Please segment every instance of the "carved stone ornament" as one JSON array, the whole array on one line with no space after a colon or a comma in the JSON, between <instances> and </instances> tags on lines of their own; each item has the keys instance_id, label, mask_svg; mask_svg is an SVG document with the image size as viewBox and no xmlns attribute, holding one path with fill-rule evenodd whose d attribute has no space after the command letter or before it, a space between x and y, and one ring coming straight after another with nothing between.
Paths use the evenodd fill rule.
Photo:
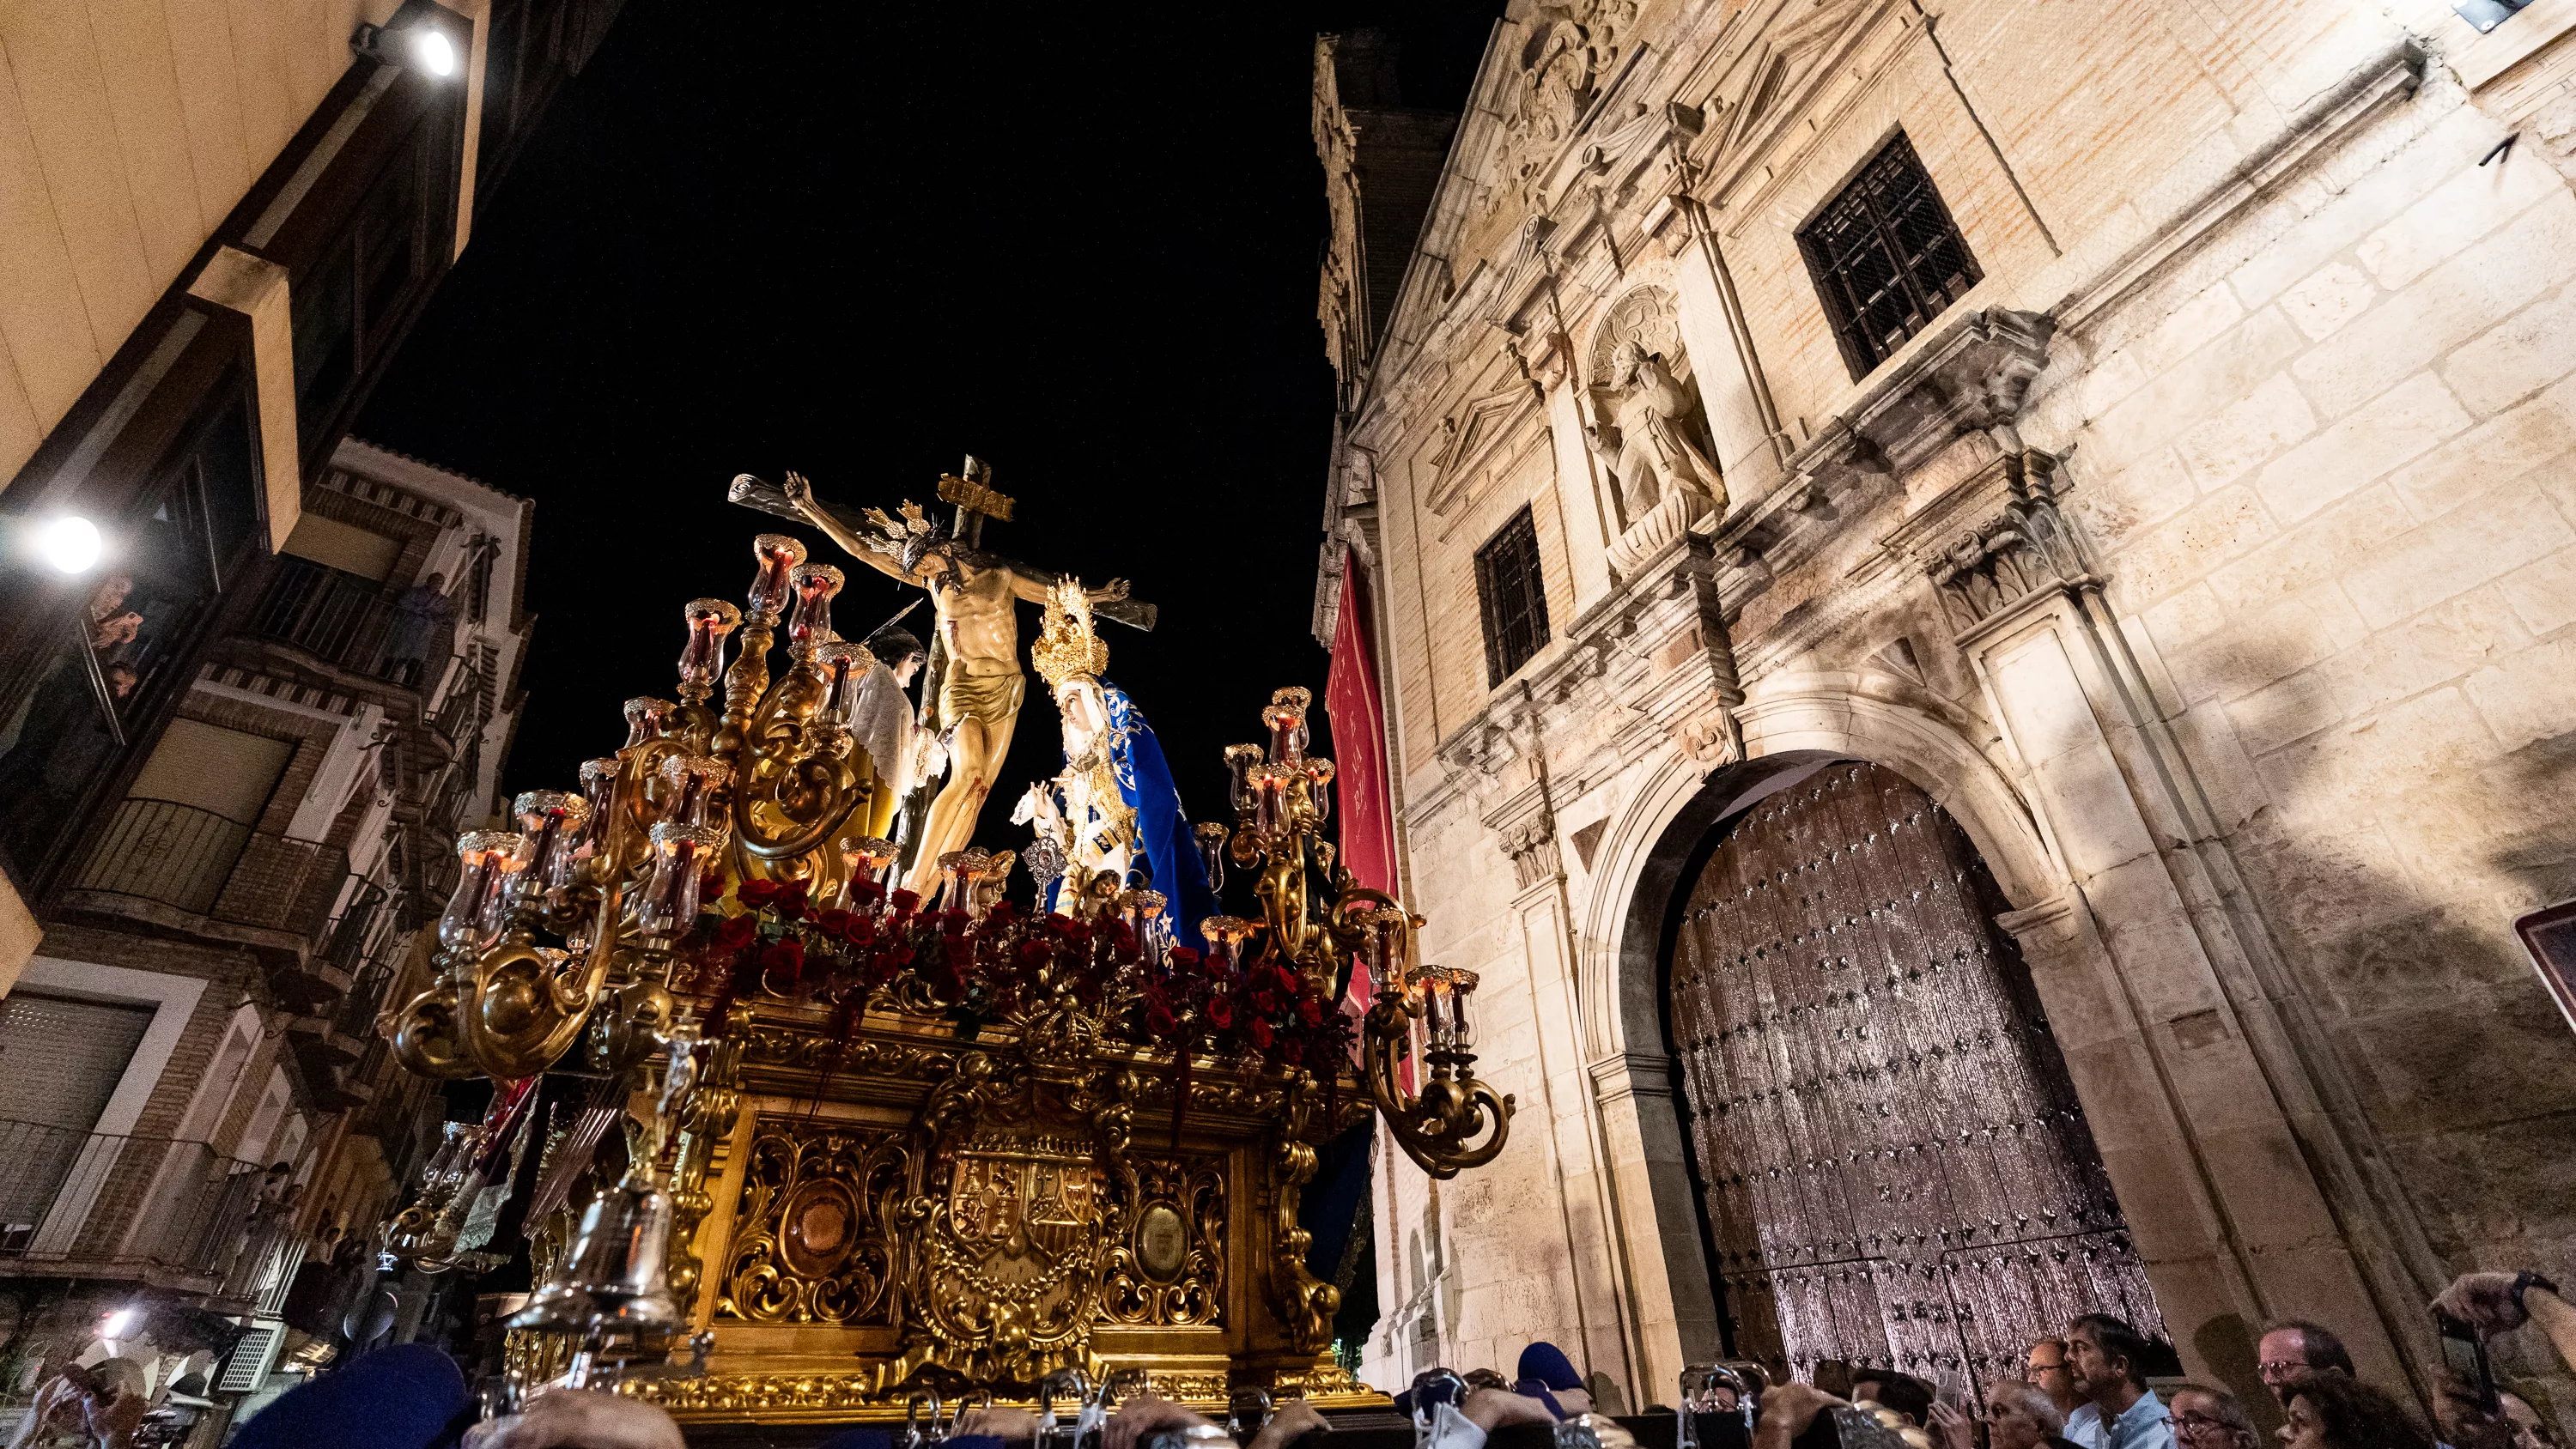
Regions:
<instances>
[{"instance_id":1,"label":"carved stone ornament","mask_svg":"<svg viewBox=\"0 0 2576 1449\"><path fill-rule=\"evenodd\" d=\"M1517 887L1524 889L1555 877L1561 871L1561 855L1552 814L1543 811L1504 832L1501 842L1513 865Z\"/></svg>"},{"instance_id":2,"label":"carved stone ornament","mask_svg":"<svg viewBox=\"0 0 2576 1449\"><path fill-rule=\"evenodd\" d=\"M2023 599L2053 586L2086 583L2093 578L2082 551L2048 490L2049 461L2044 455L2032 454L2019 461L2012 495L1995 516L1956 535L1925 567L1953 630L1964 636Z\"/></svg>"},{"instance_id":3,"label":"carved stone ornament","mask_svg":"<svg viewBox=\"0 0 2576 1449\"><path fill-rule=\"evenodd\" d=\"M1527 210L1536 202L1547 171L1614 73L1627 45L1625 30L1638 11L1636 0L1575 0L1538 8L1528 27L1499 103L1503 132L1495 151L1480 214Z\"/></svg>"},{"instance_id":4,"label":"carved stone ornament","mask_svg":"<svg viewBox=\"0 0 2576 1449\"><path fill-rule=\"evenodd\" d=\"M1615 303L1596 330L1589 347L1590 395L1597 422L1585 428L1589 443L1612 478L1622 530L1608 550L1611 565L1623 578L1634 574L1693 527L1723 516L1726 503L1725 483L1705 444L1703 411L1682 352L1672 297L1660 287L1640 286Z\"/></svg>"}]
</instances>

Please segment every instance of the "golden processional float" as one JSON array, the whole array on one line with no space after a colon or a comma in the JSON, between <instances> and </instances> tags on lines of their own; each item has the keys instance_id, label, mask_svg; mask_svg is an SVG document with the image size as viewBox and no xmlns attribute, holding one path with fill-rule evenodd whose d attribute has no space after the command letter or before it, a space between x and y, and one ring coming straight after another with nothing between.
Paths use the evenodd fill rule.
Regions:
<instances>
[{"instance_id":1,"label":"golden processional float","mask_svg":"<svg viewBox=\"0 0 2576 1449\"><path fill-rule=\"evenodd\" d=\"M1338 867L1327 840L1332 763L1306 753L1308 691L1282 688L1262 712L1268 743L1228 746L1234 821L1194 827L1216 885L1226 860L1255 873L1261 920L1210 917L1202 950L1173 942L1158 894L1072 871L1069 915L1022 914L1000 899L1009 853L943 852L932 899L894 885L895 846L847 833L872 785L847 723L854 687L874 661L829 625L842 576L787 535L761 534L745 608L706 598L687 604L676 700L629 700L624 746L580 767L580 791L532 790L513 801L518 830L465 833L429 988L378 1021L403 1065L433 1078L491 1078L495 1097L482 1123L451 1123L412 1200L384 1228L391 1257L428 1271L506 1262L495 1228L518 1214L540 1285L508 1323L511 1384L610 1385L660 1401L685 1422L901 1418L926 1395L1025 1397L1069 1371L1207 1405L1246 1389L1329 1402L1381 1402L1330 1355L1339 1291L1309 1273L1299 1204L1322 1143L1376 1111L1411 1159L1441 1179L1493 1159L1513 1107L1473 1077L1472 974L1416 962L1417 917ZM959 534L903 556L901 578L983 566L962 506ZM1355 956L1376 989L1355 1029L1336 997ZM942 498L1000 498L981 485L943 477ZM784 671L771 673L781 613L788 615Z\"/></svg>"}]
</instances>

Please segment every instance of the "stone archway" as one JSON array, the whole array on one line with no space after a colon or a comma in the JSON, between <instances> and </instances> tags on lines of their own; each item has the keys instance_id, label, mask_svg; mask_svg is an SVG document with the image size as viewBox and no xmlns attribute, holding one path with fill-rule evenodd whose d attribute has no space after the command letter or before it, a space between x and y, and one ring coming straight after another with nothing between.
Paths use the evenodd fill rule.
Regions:
<instances>
[{"instance_id":1,"label":"stone archway","mask_svg":"<svg viewBox=\"0 0 2576 1449\"><path fill-rule=\"evenodd\" d=\"M1966 834L1920 788L1886 767L1846 758L1774 772L1711 826L1664 936L1665 1028L1685 1092L1677 1102L1736 1350L1808 1379L1821 1359L1895 1367L1931 1379L1957 1375L1978 1386L2017 1375L2026 1344L2084 1311L2107 1310L2161 1333L2154 1297L2033 987L2011 938L1993 923L2006 904Z\"/></svg>"}]
</instances>

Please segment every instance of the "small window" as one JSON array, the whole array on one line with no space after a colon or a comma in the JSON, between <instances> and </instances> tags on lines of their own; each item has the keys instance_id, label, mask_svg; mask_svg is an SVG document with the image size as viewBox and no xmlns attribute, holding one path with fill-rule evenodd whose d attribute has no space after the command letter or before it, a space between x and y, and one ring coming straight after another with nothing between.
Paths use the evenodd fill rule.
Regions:
<instances>
[{"instance_id":1,"label":"small window","mask_svg":"<svg viewBox=\"0 0 2576 1449\"><path fill-rule=\"evenodd\" d=\"M1489 687L1496 687L1535 656L1550 638L1538 548L1531 511L1526 505L1476 553L1476 576L1488 666Z\"/></svg>"},{"instance_id":2,"label":"small window","mask_svg":"<svg viewBox=\"0 0 2576 1449\"><path fill-rule=\"evenodd\" d=\"M1900 132L1797 236L1854 379L1863 377L1921 331L1981 279L1981 271L1909 140Z\"/></svg>"}]
</instances>

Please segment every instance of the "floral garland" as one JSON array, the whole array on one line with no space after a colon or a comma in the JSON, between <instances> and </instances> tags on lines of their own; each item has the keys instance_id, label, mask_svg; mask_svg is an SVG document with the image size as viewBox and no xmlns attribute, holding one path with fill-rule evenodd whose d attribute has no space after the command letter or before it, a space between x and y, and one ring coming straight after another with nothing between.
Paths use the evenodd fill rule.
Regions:
<instances>
[{"instance_id":1,"label":"floral garland","mask_svg":"<svg viewBox=\"0 0 2576 1449\"><path fill-rule=\"evenodd\" d=\"M1329 1085L1351 1058L1355 1029L1328 993L1267 954L1234 963L1184 947L1170 949L1161 963L1148 962L1126 922L1112 917L1088 923L1055 913L1025 917L1006 903L995 903L978 922L962 910L924 910L916 893L863 881L852 889L852 909L815 907L805 883L747 880L703 911L682 949L699 966L698 990L714 997L706 1017L723 1024L734 1001L761 993L833 1006L832 1039L846 1045L872 1002L944 1015L970 1040L988 1023L1013 1020L1065 996L1095 1012L1122 986L1103 1023L1104 1038L1174 1054L1185 1074L1190 1057L1203 1054L1311 1071Z\"/></svg>"}]
</instances>

